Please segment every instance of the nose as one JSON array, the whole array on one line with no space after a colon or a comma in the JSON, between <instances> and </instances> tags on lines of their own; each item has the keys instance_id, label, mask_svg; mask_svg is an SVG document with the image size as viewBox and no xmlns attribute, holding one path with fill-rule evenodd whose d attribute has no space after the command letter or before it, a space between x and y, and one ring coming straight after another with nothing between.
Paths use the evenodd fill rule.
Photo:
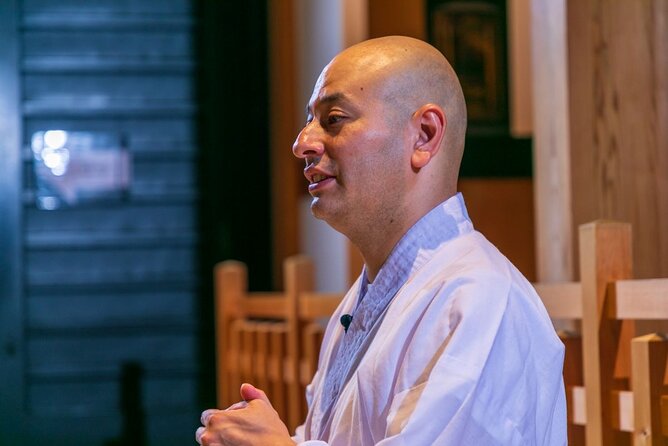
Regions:
<instances>
[{"instance_id":1,"label":"nose","mask_svg":"<svg viewBox=\"0 0 668 446\"><path fill-rule=\"evenodd\" d=\"M314 120L306 125L299 133L293 144L292 150L294 155L298 158L304 159L312 157L321 157L324 152L324 145L317 125Z\"/></svg>"}]
</instances>

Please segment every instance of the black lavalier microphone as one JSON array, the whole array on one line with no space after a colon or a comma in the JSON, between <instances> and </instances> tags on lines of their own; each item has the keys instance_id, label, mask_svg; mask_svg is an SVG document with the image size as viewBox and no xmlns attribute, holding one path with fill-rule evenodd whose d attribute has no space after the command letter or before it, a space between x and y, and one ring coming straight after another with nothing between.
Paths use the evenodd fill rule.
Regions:
<instances>
[{"instance_id":1,"label":"black lavalier microphone","mask_svg":"<svg viewBox=\"0 0 668 446\"><path fill-rule=\"evenodd\" d=\"M347 332L347 331L352 321L353 317L352 315L348 314L343 314L340 318L340 322L344 328L344 332L348 333Z\"/></svg>"}]
</instances>

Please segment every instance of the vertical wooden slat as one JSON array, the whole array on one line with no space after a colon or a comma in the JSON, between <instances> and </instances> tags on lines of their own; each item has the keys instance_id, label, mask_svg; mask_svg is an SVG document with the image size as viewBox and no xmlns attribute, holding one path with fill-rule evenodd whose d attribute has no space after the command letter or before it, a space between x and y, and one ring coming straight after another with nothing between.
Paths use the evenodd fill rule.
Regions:
<instances>
[{"instance_id":1,"label":"vertical wooden slat","mask_svg":"<svg viewBox=\"0 0 668 446\"><path fill-rule=\"evenodd\" d=\"M283 360L285 353L286 327L284 323L278 323L271 326L270 337L271 352L269 362L269 375L271 382L270 386L272 398L272 404L274 408L278 413L282 420L287 421L286 388L283 365Z\"/></svg>"},{"instance_id":2,"label":"vertical wooden slat","mask_svg":"<svg viewBox=\"0 0 668 446\"><path fill-rule=\"evenodd\" d=\"M240 365L241 373L239 387L243 382L254 383L254 370L253 361L255 356L254 352L255 348L255 339L256 323L249 321L243 321L241 339L241 352Z\"/></svg>"},{"instance_id":3,"label":"vertical wooden slat","mask_svg":"<svg viewBox=\"0 0 668 446\"><path fill-rule=\"evenodd\" d=\"M663 435L661 421L661 395L663 388L664 375L666 370L666 359L668 348L668 343L665 338L656 334L651 334L632 339L632 384L634 404L634 423L633 446L665 446L668 441Z\"/></svg>"},{"instance_id":4,"label":"vertical wooden slat","mask_svg":"<svg viewBox=\"0 0 668 446\"><path fill-rule=\"evenodd\" d=\"M267 372L267 359L269 352L269 323L258 323L256 329L256 344L254 364L253 363L256 385L268 394L269 392L269 382Z\"/></svg>"},{"instance_id":5,"label":"vertical wooden slat","mask_svg":"<svg viewBox=\"0 0 668 446\"><path fill-rule=\"evenodd\" d=\"M243 349L242 351L244 321L241 319L234 319L230 325L230 331L228 355L229 359L228 366L227 382L223 383L226 390L226 399L221 407L226 407L238 401L240 397L239 392L240 385L242 382L242 365Z\"/></svg>"},{"instance_id":6,"label":"vertical wooden slat","mask_svg":"<svg viewBox=\"0 0 668 446\"><path fill-rule=\"evenodd\" d=\"M629 224L599 221L580 226L580 270L583 298L583 358L587 413L586 442L588 446L603 446L625 444L625 437L612 429L611 398L611 390L625 390L623 385L619 380L615 380L615 369L618 357L618 346L623 342L625 337L622 333L622 322L608 319L606 308L608 304L606 291L609 283L616 280L632 278L631 229ZM624 321L623 324L632 326L632 321Z\"/></svg>"}]
</instances>

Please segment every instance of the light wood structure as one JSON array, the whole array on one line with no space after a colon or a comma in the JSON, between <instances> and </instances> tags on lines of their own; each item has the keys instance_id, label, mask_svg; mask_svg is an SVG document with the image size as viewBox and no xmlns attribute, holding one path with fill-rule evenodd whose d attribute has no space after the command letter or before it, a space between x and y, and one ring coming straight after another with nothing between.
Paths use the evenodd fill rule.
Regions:
<instances>
[{"instance_id":1,"label":"light wood structure","mask_svg":"<svg viewBox=\"0 0 668 446\"><path fill-rule=\"evenodd\" d=\"M304 256L293 256L284 261L284 291L269 293L248 293L247 272L244 264L236 261L222 262L215 267L215 293L217 352L217 396L218 406L224 408L240 400L239 389L242 382L251 382L266 391L276 410L291 430L303 421L306 413L305 388L315 372L324 327L322 321L330 316L342 298L340 294L313 293L313 263Z\"/></svg>"},{"instance_id":2,"label":"light wood structure","mask_svg":"<svg viewBox=\"0 0 668 446\"><path fill-rule=\"evenodd\" d=\"M668 279L632 280L631 225L614 222L598 221L581 226L579 231L581 282L536 283L535 287L552 319L578 321L582 334L559 333L566 347L564 376L568 406L569 444L594 446L639 445L668 445L668 392L665 383L668 344L662 335L640 333L638 320L668 320ZM284 267L285 292L279 293L247 293L245 267L237 262L224 262L216 267L219 406L225 407L239 400L238 389L242 382L251 381L267 390L279 413L291 429L303 421L305 413L304 389L315 371L324 326L313 321L331 315L342 295L312 293L313 267L307 258L299 256L286 260Z\"/></svg>"},{"instance_id":3,"label":"light wood structure","mask_svg":"<svg viewBox=\"0 0 668 446\"><path fill-rule=\"evenodd\" d=\"M668 279L631 280L632 272L631 225L614 222L598 221L581 226L579 230L579 246L580 282L535 285L552 319L581 320L582 335L561 334L567 350L564 371L569 413L569 444L602 446L615 445L668 445L668 396L663 396L667 345L662 334L640 335L643 328L637 321L655 320L668 321Z\"/></svg>"},{"instance_id":4,"label":"light wood structure","mask_svg":"<svg viewBox=\"0 0 668 446\"><path fill-rule=\"evenodd\" d=\"M668 126L668 57L668 3L663 0L622 1L578 0L532 0L532 73L534 89L534 158L538 280L578 280L577 229L579 225L598 217L626 221L633 225L634 265L636 278L668 277L668 239L665 235L668 219L668 151Z\"/></svg>"}]
</instances>

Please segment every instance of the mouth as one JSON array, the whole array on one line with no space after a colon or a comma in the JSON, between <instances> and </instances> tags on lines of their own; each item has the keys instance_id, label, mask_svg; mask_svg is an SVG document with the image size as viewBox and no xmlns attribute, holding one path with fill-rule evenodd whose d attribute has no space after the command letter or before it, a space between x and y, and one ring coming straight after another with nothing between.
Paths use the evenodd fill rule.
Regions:
<instances>
[{"instance_id":1,"label":"mouth","mask_svg":"<svg viewBox=\"0 0 668 446\"><path fill-rule=\"evenodd\" d=\"M314 174L310 179L310 184L315 184L320 182L329 178L333 178L333 177L322 174Z\"/></svg>"},{"instance_id":2,"label":"mouth","mask_svg":"<svg viewBox=\"0 0 668 446\"><path fill-rule=\"evenodd\" d=\"M310 194L314 196L318 195L325 190L333 186L337 177L321 173L314 173L307 176L309 181L308 190Z\"/></svg>"}]
</instances>

